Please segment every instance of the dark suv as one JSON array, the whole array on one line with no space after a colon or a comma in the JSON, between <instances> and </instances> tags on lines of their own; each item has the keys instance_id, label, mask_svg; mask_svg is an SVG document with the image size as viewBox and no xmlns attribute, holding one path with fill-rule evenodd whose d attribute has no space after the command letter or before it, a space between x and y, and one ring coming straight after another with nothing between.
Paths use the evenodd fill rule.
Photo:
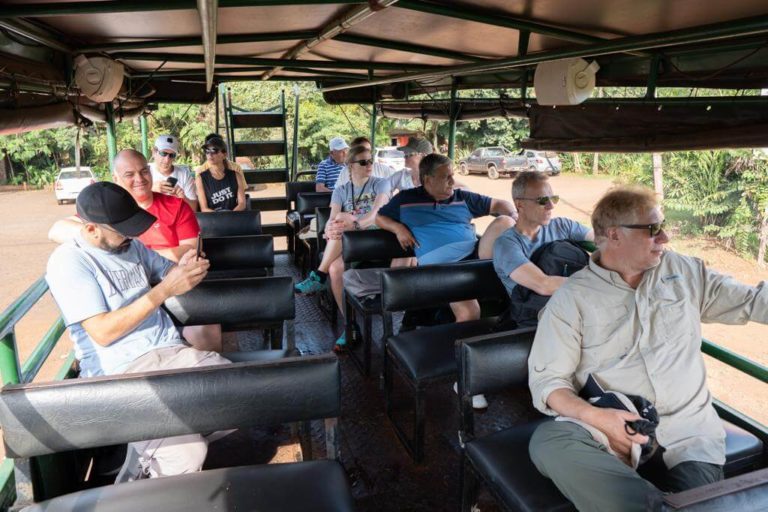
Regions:
<instances>
[{"instance_id":1,"label":"dark suv","mask_svg":"<svg viewBox=\"0 0 768 512\"><path fill-rule=\"evenodd\" d=\"M560 163L556 153L526 150L516 154L502 147L485 147L476 150L467 158L460 161L458 172L462 175L467 175L471 173L479 173L486 174L491 179L497 179L502 175L513 175L519 172L528 170L532 171L547 172L553 175L560 174Z\"/></svg>"}]
</instances>

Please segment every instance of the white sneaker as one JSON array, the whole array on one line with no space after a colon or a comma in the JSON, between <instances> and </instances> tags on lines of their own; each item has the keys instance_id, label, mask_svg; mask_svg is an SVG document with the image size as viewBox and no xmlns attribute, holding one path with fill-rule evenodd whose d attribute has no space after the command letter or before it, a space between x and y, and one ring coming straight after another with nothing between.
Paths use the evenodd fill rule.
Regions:
<instances>
[{"instance_id":1,"label":"white sneaker","mask_svg":"<svg viewBox=\"0 0 768 512\"><path fill-rule=\"evenodd\" d=\"M479 394L472 397L472 404L474 409L485 409L488 407L488 403L486 399L483 394ZM455 381L453 388L454 392L458 394L458 385Z\"/></svg>"}]
</instances>

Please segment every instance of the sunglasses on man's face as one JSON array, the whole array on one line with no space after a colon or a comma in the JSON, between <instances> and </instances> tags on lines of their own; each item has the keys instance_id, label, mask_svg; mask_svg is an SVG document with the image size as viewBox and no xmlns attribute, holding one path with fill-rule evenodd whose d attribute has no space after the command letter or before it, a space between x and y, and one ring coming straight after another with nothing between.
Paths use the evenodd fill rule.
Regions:
<instances>
[{"instance_id":1,"label":"sunglasses on man's face","mask_svg":"<svg viewBox=\"0 0 768 512\"><path fill-rule=\"evenodd\" d=\"M158 155L161 157L165 158L169 158L174 159L176 156L176 154L172 152L162 151L158 151Z\"/></svg>"},{"instance_id":2,"label":"sunglasses on man's face","mask_svg":"<svg viewBox=\"0 0 768 512\"><path fill-rule=\"evenodd\" d=\"M363 166L366 166L371 165L374 163L373 159L360 159L362 160L351 161L351 163L356 164Z\"/></svg>"},{"instance_id":3,"label":"sunglasses on man's face","mask_svg":"<svg viewBox=\"0 0 768 512\"><path fill-rule=\"evenodd\" d=\"M665 220L657 223L643 224L619 225L622 227L632 229L647 229L651 238L658 236L660 232L665 229Z\"/></svg>"},{"instance_id":4,"label":"sunglasses on man's face","mask_svg":"<svg viewBox=\"0 0 768 512\"><path fill-rule=\"evenodd\" d=\"M550 201L554 205L558 203L560 198L558 195L553 195L551 196L542 196L534 198L518 198L521 200L525 200L537 202L536 203L541 206L546 206Z\"/></svg>"},{"instance_id":5,"label":"sunglasses on man's face","mask_svg":"<svg viewBox=\"0 0 768 512\"><path fill-rule=\"evenodd\" d=\"M221 149L217 148L205 148L203 152L207 155L219 154L217 153L221 152Z\"/></svg>"}]
</instances>

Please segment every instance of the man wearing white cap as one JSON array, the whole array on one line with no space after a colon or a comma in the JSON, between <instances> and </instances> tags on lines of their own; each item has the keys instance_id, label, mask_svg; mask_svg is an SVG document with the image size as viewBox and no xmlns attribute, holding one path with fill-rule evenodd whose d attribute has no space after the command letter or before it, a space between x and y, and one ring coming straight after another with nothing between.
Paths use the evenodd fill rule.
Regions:
<instances>
[{"instance_id":1,"label":"man wearing white cap","mask_svg":"<svg viewBox=\"0 0 768 512\"><path fill-rule=\"evenodd\" d=\"M330 155L318 165L316 177L316 192L332 192L344 165L349 147L343 137L335 137L330 140L329 145Z\"/></svg>"},{"instance_id":2,"label":"man wearing white cap","mask_svg":"<svg viewBox=\"0 0 768 512\"><path fill-rule=\"evenodd\" d=\"M153 192L175 196L182 199L191 207L193 211L197 211L198 205L194 176L188 166L173 164L179 152L179 138L169 134L159 135L154 144L153 151L153 161L150 165L153 179Z\"/></svg>"}]
</instances>

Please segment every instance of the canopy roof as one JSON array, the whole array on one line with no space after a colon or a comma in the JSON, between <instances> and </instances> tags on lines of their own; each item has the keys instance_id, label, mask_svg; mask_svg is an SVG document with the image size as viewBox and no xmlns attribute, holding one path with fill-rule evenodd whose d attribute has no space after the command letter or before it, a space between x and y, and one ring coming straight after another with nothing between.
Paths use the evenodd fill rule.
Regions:
<instances>
[{"instance_id":1,"label":"canopy roof","mask_svg":"<svg viewBox=\"0 0 768 512\"><path fill-rule=\"evenodd\" d=\"M525 102L537 62L573 56L599 60L598 85L627 86L751 89L768 87L768 4L763 0L732 0L728 2L702 2L698 0L439 0L372 0L365 2L346 0L79 0L0 0L0 111L67 101L97 107L80 96L72 81L73 57L82 53L108 55L126 65L128 81L115 106L125 110L140 109L146 103L211 101L215 83L236 80L308 80L317 82L330 102L369 102L392 99L407 100L415 94L439 90L481 88L519 88Z\"/></svg>"}]
</instances>

